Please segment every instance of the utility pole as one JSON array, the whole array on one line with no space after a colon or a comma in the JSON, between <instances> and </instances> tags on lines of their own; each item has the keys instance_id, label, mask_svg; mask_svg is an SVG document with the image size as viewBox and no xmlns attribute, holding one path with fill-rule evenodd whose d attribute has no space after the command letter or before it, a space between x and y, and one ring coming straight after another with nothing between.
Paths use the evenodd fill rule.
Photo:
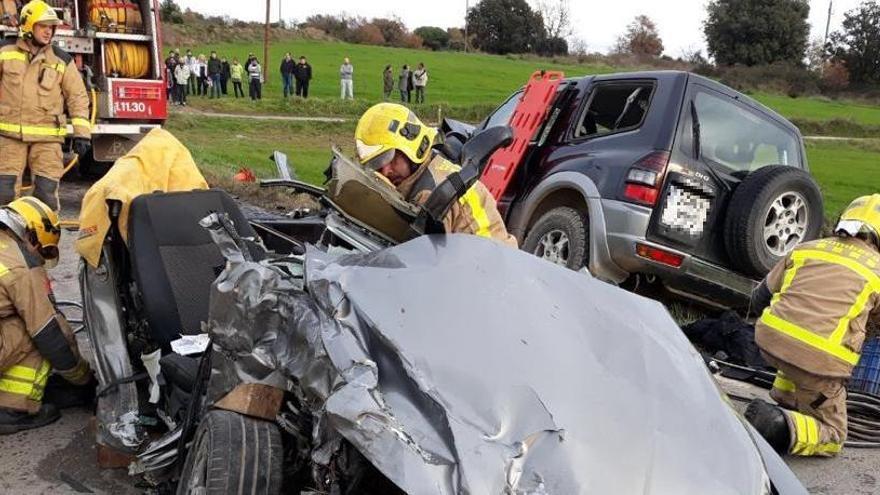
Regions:
<instances>
[{"instance_id":1,"label":"utility pole","mask_svg":"<svg viewBox=\"0 0 880 495\"><path fill-rule=\"evenodd\" d=\"M830 27L830 21L832 13L833 0L829 0L829 4L827 18L826 27L823 45L828 43L828 39Z\"/></svg>"},{"instance_id":2,"label":"utility pole","mask_svg":"<svg viewBox=\"0 0 880 495\"><path fill-rule=\"evenodd\" d=\"M268 74L269 60L269 39L270 17L271 0L266 0L266 9L264 33L264 41L263 74L265 83L267 84L269 80Z\"/></svg>"},{"instance_id":3,"label":"utility pole","mask_svg":"<svg viewBox=\"0 0 880 495\"><path fill-rule=\"evenodd\" d=\"M466 54L469 50L468 25L468 23L469 1L470 0L466 0L465 24L464 29L464 44L465 52Z\"/></svg>"}]
</instances>

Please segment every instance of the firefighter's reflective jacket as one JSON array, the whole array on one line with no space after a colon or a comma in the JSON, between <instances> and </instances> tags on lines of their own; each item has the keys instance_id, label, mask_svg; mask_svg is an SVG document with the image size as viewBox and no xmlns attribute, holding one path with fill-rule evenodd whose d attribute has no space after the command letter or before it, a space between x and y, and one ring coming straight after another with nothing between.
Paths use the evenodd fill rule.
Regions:
<instances>
[{"instance_id":1,"label":"firefighter's reflective jacket","mask_svg":"<svg viewBox=\"0 0 880 495\"><path fill-rule=\"evenodd\" d=\"M16 43L0 46L0 134L27 142L63 142L67 134L68 116L74 132L73 137L90 138L89 99L83 80L71 55L52 45L44 47L35 55L30 52L25 41L20 39Z\"/></svg>"},{"instance_id":2,"label":"firefighter's reflective jacket","mask_svg":"<svg viewBox=\"0 0 880 495\"><path fill-rule=\"evenodd\" d=\"M517 241L506 229L494 199L482 183L477 182L453 205L442 220L447 233L465 233L493 239L517 248ZM396 188L406 200L414 204L421 205L425 203L433 190L451 174L461 169L460 167L447 160L441 154L437 154L430 160L425 162L409 177Z\"/></svg>"},{"instance_id":3,"label":"firefighter's reflective jacket","mask_svg":"<svg viewBox=\"0 0 880 495\"><path fill-rule=\"evenodd\" d=\"M848 378L859 359L869 319L880 323L880 253L869 244L859 239L851 238L829 238L806 243L797 247L769 273L765 281L772 295L770 306L764 310L756 326L756 340L761 349L775 358L817 376Z\"/></svg>"}]
</instances>

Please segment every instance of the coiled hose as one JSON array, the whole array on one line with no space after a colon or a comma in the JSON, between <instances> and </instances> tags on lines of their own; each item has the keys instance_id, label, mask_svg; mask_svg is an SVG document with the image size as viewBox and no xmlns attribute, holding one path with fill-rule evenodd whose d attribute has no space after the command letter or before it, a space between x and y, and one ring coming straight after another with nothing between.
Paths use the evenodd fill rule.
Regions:
<instances>
[{"instance_id":1,"label":"coiled hose","mask_svg":"<svg viewBox=\"0 0 880 495\"><path fill-rule=\"evenodd\" d=\"M856 392L848 392L847 399L847 407L848 421L846 446L858 448L880 448L880 397Z\"/></svg>"},{"instance_id":2,"label":"coiled hose","mask_svg":"<svg viewBox=\"0 0 880 495\"><path fill-rule=\"evenodd\" d=\"M144 29L143 17L139 7L136 3L125 0L93 0L89 5L89 17L91 24L97 27L99 31L122 33L142 33Z\"/></svg>"},{"instance_id":3,"label":"coiled hose","mask_svg":"<svg viewBox=\"0 0 880 495\"><path fill-rule=\"evenodd\" d=\"M130 42L108 41L104 44L104 54L106 67L108 72L117 74L122 77L136 79L141 78L147 75L150 67L150 57L148 45Z\"/></svg>"}]
</instances>

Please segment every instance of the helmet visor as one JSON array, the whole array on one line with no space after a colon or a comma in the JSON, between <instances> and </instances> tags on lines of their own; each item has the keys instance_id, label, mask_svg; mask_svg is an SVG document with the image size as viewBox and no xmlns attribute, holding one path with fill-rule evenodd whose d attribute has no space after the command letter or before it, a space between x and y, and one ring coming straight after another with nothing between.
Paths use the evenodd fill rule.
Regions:
<instances>
[{"instance_id":1,"label":"helmet visor","mask_svg":"<svg viewBox=\"0 0 880 495\"><path fill-rule=\"evenodd\" d=\"M386 165L391 162L394 157L395 153L395 149L390 149L370 159L363 163L363 165L367 170L377 171L382 168Z\"/></svg>"}]
</instances>

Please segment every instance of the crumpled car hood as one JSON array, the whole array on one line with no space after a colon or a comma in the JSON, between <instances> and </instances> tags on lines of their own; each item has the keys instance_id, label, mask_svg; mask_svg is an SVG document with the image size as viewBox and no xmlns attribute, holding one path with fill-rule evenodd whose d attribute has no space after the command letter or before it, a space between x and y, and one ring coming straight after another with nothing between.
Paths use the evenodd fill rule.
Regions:
<instances>
[{"instance_id":1,"label":"crumpled car hood","mask_svg":"<svg viewBox=\"0 0 880 495\"><path fill-rule=\"evenodd\" d=\"M392 482L408 493L639 493L760 494L768 482L761 457L742 423L724 400L698 355L661 304L473 235L426 236L373 254L333 256L313 249L306 255L304 291L283 262L231 262L214 286L210 327L216 345L239 357L221 364L212 396L219 396L240 380L276 382L279 371L322 419L314 427L330 430L349 441ZM315 444L314 462L327 462L326 448ZM328 437L313 431L314 440Z\"/></svg>"}]
</instances>

